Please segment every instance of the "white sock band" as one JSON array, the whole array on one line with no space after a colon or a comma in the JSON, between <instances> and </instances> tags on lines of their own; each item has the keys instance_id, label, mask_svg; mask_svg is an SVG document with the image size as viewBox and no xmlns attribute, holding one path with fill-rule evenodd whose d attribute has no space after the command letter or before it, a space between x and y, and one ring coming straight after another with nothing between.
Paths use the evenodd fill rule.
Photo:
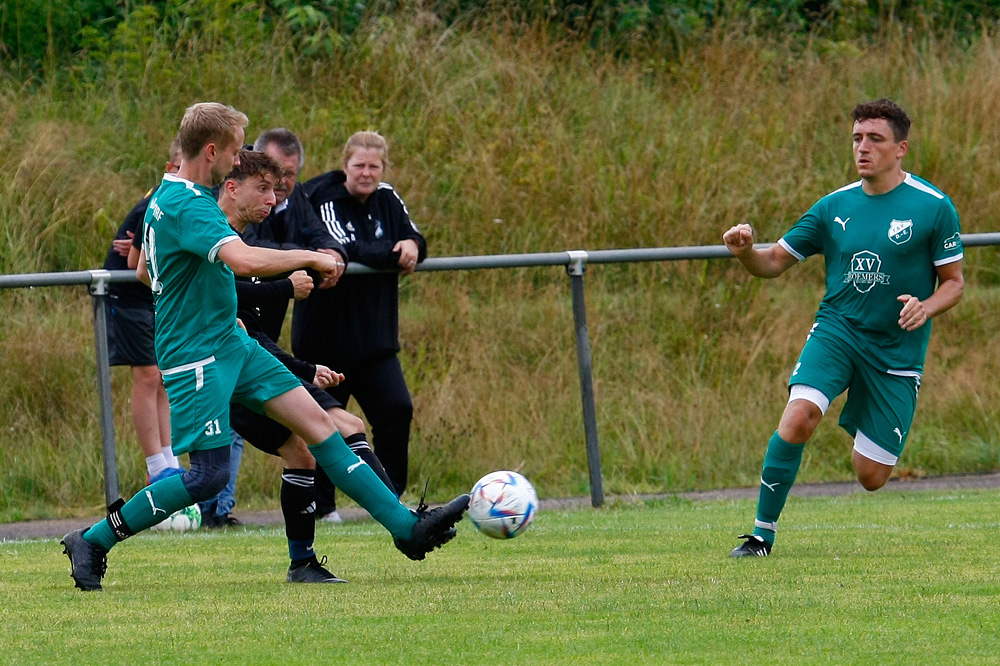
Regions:
<instances>
[{"instance_id":1,"label":"white sock band","mask_svg":"<svg viewBox=\"0 0 1000 666\"><path fill-rule=\"evenodd\" d=\"M759 520L755 520L755 527L763 529L769 530L776 533L777 529L777 522L767 522Z\"/></svg>"}]
</instances>

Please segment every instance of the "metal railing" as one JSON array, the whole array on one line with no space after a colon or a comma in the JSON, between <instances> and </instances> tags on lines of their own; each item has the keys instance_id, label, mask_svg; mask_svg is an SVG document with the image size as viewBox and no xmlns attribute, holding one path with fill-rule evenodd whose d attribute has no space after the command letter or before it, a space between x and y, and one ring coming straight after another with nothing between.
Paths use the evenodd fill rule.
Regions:
<instances>
[{"instance_id":1,"label":"metal railing","mask_svg":"<svg viewBox=\"0 0 1000 666\"><path fill-rule=\"evenodd\" d=\"M588 264L626 263L733 258L724 245L706 246L586 251L582 250L542 253L430 258L420 264L416 270L423 272L554 266L564 266L569 276L572 300L584 429L590 484L591 503L595 508L604 504L604 496L592 371L592 359L587 322L583 277ZM0 289L54 286L87 285L95 303L94 330L106 499L109 505L119 497L106 327L107 287L110 283L137 281L133 271L110 271L98 269L72 272L0 275ZM1000 232L961 235L964 247L972 247L1000 245ZM382 272L357 263L347 267L349 275ZM758 244L765 249L773 244Z\"/></svg>"}]
</instances>

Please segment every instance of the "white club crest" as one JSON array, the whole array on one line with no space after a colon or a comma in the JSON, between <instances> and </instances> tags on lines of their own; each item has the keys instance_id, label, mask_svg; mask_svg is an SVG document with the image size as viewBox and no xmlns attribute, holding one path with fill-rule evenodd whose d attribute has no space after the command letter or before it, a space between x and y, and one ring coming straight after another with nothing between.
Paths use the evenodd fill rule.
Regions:
<instances>
[{"instance_id":1,"label":"white club crest","mask_svg":"<svg viewBox=\"0 0 1000 666\"><path fill-rule=\"evenodd\" d=\"M893 219L888 230L888 237L895 245L900 245L909 240L912 236L912 230L913 224L912 220L899 220Z\"/></svg>"},{"instance_id":2,"label":"white club crest","mask_svg":"<svg viewBox=\"0 0 1000 666\"><path fill-rule=\"evenodd\" d=\"M878 255L870 251L865 250L857 253L852 257L850 267L844 278L845 283L853 284L856 289L862 293L868 292L877 284L889 284L889 275L881 272L881 260Z\"/></svg>"}]
</instances>

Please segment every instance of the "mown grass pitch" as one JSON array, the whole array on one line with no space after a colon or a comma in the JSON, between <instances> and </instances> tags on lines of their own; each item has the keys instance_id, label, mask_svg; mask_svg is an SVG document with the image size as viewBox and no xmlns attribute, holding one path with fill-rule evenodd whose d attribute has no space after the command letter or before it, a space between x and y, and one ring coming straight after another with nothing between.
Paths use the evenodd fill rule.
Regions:
<instances>
[{"instance_id":1,"label":"mown grass pitch","mask_svg":"<svg viewBox=\"0 0 1000 666\"><path fill-rule=\"evenodd\" d=\"M348 585L289 585L283 582L286 564L283 531L274 529L138 536L112 551L103 594L75 591L58 540L0 542L0 663L189 664L623 664L806 663L996 663L1000 654L1000 587L996 547L1000 496L994 491L942 492L887 492L831 498L791 499L773 556L744 562L726 557L738 532L752 522L754 502L664 502L542 513L527 534L506 543L486 539L463 520L456 540L421 563L410 562L394 550L387 535L374 522L320 527L316 550L331 557L330 569L352 581Z\"/></svg>"}]
</instances>

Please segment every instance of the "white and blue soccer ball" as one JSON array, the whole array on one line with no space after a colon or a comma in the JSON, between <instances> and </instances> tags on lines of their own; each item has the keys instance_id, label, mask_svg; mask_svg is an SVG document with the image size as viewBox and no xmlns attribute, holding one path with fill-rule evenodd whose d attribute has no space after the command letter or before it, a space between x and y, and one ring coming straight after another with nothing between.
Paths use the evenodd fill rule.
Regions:
<instances>
[{"instance_id":1,"label":"white and blue soccer ball","mask_svg":"<svg viewBox=\"0 0 1000 666\"><path fill-rule=\"evenodd\" d=\"M179 510L175 512L159 523L151 527L150 530L161 531L188 531L198 529L202 523L202 515L197 503Z\"/></svg>"},{"instance_id":2,"label":"white and blue soccer ball","mask_svg":"<svg viewBox=\"0 0 1000 666\"><path fill-rule=\"evenodd\" d=\"M536 517L539 503L536 492L532 484L521 474L511 471L495 471L481 478L472 489L468 513L470 519L480 532L487 536L498 539L509 539L517 536L527 529Z\"/></svg>"}]
</instances>

